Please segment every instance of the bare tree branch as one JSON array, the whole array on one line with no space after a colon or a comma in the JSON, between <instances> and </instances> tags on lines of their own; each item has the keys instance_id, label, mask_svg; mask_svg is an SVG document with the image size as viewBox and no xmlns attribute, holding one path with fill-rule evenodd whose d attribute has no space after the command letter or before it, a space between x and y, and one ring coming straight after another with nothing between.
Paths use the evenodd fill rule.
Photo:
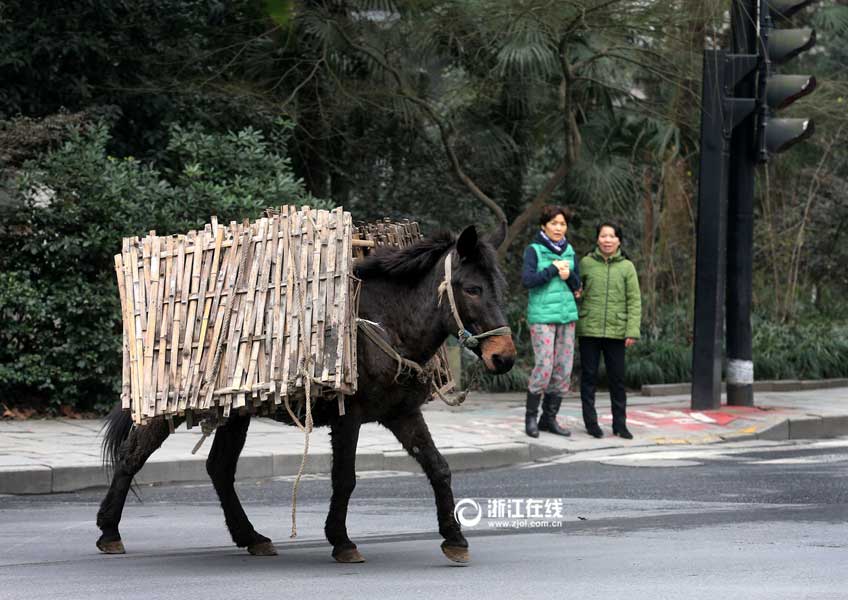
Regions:
<instances>
[{"instance_id":1,"label":"bare tree branch","mask_svg":"<svg viewBox=\"0 0 848 600\"><path fill-rule=\"evenodd\" d=\"M571 167L571 162L566 159L559 166L546 183L544 187L533 199L530 204L510 225L505 240L498 249L498 257L503 258L509 248L518 236L522 234L532 219L538 214L541 209L549 200L554 191L565 178Z\"/></svg>"},{"instance_id":2,"label":"bare tree branch","mask_svg":"<svg viewBox=\"0 0 848 600\"><path fill-rule=\"evenodd\" d=\"M440 116L429 102L410 91L401 73L387 61L375 50L361 44L354 42L343 28L336 25L337 30L351 48L371 58L393 77L397 85L399 94L420 108L428 118L438 129L443 146L450 162L454 174L473 196L494 212L499 221L506 222L506 216L501 207L479 187L463 169L454 148L453 142L455 131L452 124Z\"/></svg>"}]
</instances>

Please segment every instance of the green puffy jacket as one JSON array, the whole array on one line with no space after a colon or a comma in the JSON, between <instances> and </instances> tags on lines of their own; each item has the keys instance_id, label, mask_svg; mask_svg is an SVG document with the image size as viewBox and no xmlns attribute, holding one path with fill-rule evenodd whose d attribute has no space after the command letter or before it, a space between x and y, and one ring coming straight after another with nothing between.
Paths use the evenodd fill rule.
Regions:
<instances>
[{"instance_id":1,"label":"green puffy jacket","mask_svg":"<svg viewBox=\"0 0 848 600\"><path fill-rule=\"evenodd\" d=\"M581 259L579 267L583 284L583 290L576 331L577 336L599 337L619 339L640 337L641 317L641 299L638 278L633 263L621 255L620 250L607 260L596 247L595 251Z\"/></svg>"}]
</instances>

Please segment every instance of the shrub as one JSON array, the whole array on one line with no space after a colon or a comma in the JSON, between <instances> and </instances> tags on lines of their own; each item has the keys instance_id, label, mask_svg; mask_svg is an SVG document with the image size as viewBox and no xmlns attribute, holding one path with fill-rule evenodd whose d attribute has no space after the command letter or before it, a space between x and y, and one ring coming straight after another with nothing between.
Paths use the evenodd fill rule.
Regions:
<instances>
[{"instance_id":1,"label":"shrub","mask_svg":"<svg viewBox=\"0 0 848 600\"><path fill-rule=\"evenodd\" d=\"M523 366L516 364L509 372L502 374L495 374L487 372L482 362L475 357L472 359L464 360L461 387L462 389L469 388L493 393L506 392L526 391L529 373Z\"/></svg>"},{"instance_id":2,"label":"shrub","mask_svg":"<svg viewBox=\"0 0 848 600\"><path fill-rule=\"evenodd\" d=\"M144 164L130 157L118 158L107 155L109 132L103 125L73 132L61 147L24 165L23 173L13 185L14 202L0 218L0 395L7 404L35 404L48 409L68 404L78 409L106 409L117 399L120 388L121 352L121 322L113 259L121 246L121 238L154 230L162 234L180 233L199 227L214 213L222 220L256 218L266 206L309 203L320 208L329 206L308 196L293 175L288 159L270 149L262 134L250 129L224 134L209 134L195 127L172 129L164 165ZM279 135L287 135L288 129L281 125Z\"/></svg>"},{"instance_id":3,"label":"shrub","mask_svg":"<svg viewBox=\"0 0 848 600\"><path fill-rule=\"evenodd\" d=\"M784 325L762 322L755 323L753 339L753 355L755 374L755 379L816 379L848 376L848 326L843 324L825 323L799 323Z\"/></svg>"}]
</instances>

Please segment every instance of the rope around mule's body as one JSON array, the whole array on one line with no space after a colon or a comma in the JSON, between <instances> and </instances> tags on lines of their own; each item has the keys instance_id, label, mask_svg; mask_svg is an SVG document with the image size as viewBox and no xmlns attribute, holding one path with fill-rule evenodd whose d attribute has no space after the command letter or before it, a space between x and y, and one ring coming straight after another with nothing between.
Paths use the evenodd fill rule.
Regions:
<instances>
[{"instance_id":1,"label":"rope around mule's body","mask_svg":"<svg viewBox=\"0 0 848 600\"><path fill-rule=\"evenodd\" d=\"M435 383L435 365L422 366L418 363L400 355L383 336L378 332L385 331L379 324L369 320L357 318L357 326L376 346L398 363L398 367L395 376L395 382L404 371L415 373L419 381L430 385L432 389L432 394L440 399L449 406L458 406L462 404L467 396L469 389L459 393L456 400L451 400L446 397Z\"/></svg>"},{"instance_id":2,"label":"rope around mule's body","mask_svg":"<svg viewBox=\"0 0 848 600\"><path fill-rule=\"evenodd\" d=\"M384 329L379 324L369 320L357 318L357 326L372 342L398 363L398 367L394 378L395 383L404 370L414 372L422 382L426 382L428 371L431 373L433 369L427 369L416 362L406 358L399 354L385 338L380 334Z\"/></svg>"}]
</instances>

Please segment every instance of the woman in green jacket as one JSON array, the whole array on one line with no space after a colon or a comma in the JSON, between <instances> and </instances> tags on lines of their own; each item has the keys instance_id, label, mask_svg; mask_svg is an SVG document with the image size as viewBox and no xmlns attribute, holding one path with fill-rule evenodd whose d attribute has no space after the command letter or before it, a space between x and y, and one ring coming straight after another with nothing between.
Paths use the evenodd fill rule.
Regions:
<instances>
[{"instance_id":1,"label":"woman in green jacket","mask_svg":"<svg viewBox=\"0 0 848 600\"><path fill-rule=\"evenodd\" d=\"M584 423L589 434L597 438L603 437L603 432L598 423L595 405L596 376L602 353L607 368L612 408L612 426L614 434L626 439L633 438L626 425L625 349L636 343L640 336L641 314L641 299L638 278L633 264L620 250L623 238L621 226L606 222L597 226L597 248L581 260L579 266L583 287L577 330L581 360L581 397Z\"/></svg>"}]
</instances>

